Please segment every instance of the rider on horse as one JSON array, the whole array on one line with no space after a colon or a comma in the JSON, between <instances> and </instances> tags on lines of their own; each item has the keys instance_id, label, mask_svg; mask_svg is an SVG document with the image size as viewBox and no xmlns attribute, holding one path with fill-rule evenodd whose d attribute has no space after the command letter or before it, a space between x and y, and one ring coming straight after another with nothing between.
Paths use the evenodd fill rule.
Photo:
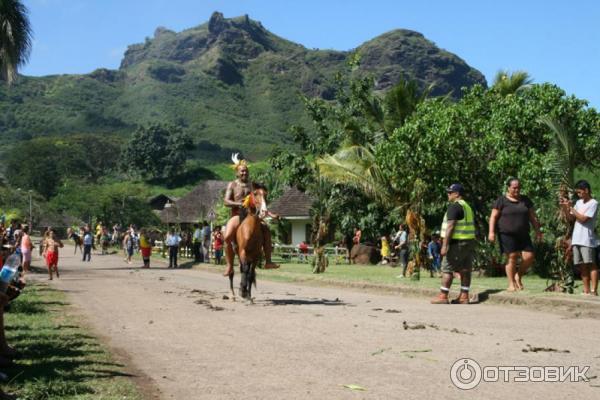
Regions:
<instances>
[{"instance_id":1,"label":"rider on horse","mask_svg":"<svg viewBox=\"0 0 600 400\"><path fill-rule=\"evenodd\" d=\"M223 276L229 276L233 271L233 264L235 256L233 245L240 222L239 214L245 198L252 193L252 191L260 186L249 181L249 173L248 166L245 160L238 160L236 153L232 158L236 172L237 179L229 183L225 192L224 205L231 208L231 217L226 226L226 231L224 239L226 246L226 254L227 268ZM261 226L263 232L264 242L263 249L265 257L264 269L272 269L279 268L279 265L273 263L271 259L272 246L270 230L267 225L263 222Z\"/></svg>"}]
</instances>

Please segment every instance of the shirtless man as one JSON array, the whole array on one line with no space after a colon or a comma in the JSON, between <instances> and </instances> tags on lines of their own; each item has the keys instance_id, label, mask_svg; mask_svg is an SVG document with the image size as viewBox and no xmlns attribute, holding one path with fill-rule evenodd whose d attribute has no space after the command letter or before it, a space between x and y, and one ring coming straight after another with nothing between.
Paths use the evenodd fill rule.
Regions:
<instances>
[{"instance_id":1,"label":"shirtless man","mask_svg":"<svg viewBox=\"0 0 600 400\"><path fill-rule=\"evenodd\" d=\"M233 264L235 256L233 245L236 235L236 231L240 224L239 215L244 198L252 192L253 183L249 181L249 174L248 167L244 160L237 162L237 155L233 158L235 165L237 179L228 185L225 193L224 202L225 206L231 208L231 217L226 226L226 231L224 239L226 246L226 257L227 267L224 276L229 276L233 271ZM261 226L263 231L264 241L263 249L266 261L264 268L269 269L279 268L279 265L273 263L271 259L272 248L270 231L264 222Z\"/></svg>"}]
</instances>

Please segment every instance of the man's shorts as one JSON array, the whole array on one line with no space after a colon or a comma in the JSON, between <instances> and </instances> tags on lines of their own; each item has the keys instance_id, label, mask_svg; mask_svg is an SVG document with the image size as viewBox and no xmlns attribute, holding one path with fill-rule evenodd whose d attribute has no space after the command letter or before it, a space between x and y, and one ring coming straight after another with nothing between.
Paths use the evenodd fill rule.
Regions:
<instances>
[{"instance_id":1,"label":"man's shorts","mask_svg":"<svg viewBox=\"0 0 600 400\"><path fill-rule=\"evenodd\" d=\"M573 257L573 265L596 263L596 250L595 248L577 245L572 245Z\"/></svg>"},{"instance_id":2,"label":"man's shorts","mask_svg":"<svg viewBox=\"0 0 600 400\"><path fill-rule=\"evenodd\" d=\"M441 271L444 273L451 273L466 269L471 270L475 252L475 240L459 240L450 244L448 251L442 262Z\"/></svg>"}]
</instances>

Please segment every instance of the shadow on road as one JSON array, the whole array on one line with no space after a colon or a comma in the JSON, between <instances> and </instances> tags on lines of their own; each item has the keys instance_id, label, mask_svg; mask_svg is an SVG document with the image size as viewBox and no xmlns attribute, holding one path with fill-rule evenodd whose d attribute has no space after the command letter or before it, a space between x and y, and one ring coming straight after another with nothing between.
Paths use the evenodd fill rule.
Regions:
<instances>
[{"instance_id":1,"label":"shadow on road","mask_svg":"<svg viewBox=\"0 0 600 400\"><path fill-rule=\"evenodd\" d=\"M478 303L482 303L488 300L490 295L493 294L498 293L503 291L503 289L488 289L484 291L479 293L478 294Z\"/></svg>"},{"instance_id":2,"label":"shadow on road","mask_svg":"<svg viewBox=\"0 0 600 400\"><path fill-rule=\"evenodd\" d=\"M335 306L346 305L346 303L337 299L333 300L323 299L308 300L298 299L268 299L264 301L264 302L270 305L278 306L297 305L318 305Z\"/></svg>"}]
</instances>

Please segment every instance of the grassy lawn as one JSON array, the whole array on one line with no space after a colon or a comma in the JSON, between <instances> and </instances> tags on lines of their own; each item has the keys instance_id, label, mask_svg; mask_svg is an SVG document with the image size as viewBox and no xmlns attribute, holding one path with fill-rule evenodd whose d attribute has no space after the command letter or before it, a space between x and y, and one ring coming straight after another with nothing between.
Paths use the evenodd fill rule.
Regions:
<instances>
[{"instance_id":1,"label":"grassy lawn","mask_svg":"<svg viewBox=\"0 0 600 400\"><path fill-rule=\"evenodd\" d=\"M310 264L303 264L284 262L275 258L274 262L281 262L281 268L276 270L259 270L259 279L287 282L317 282L335 284L362 284L360 283L386 285L400 288L405 287L413 289L439 289L441 281L439 277L430 277L428 272L421 273L420 281L407 278L400 278L402 271L401 267L392 268L386 265L354 265L330 263L326 272L322 274L313 274ZM498 293L506 289L507 285L506 277L483 277L475 270L472 281L472 291ZM561 293L548 293L543 291L550 283L543 279L532 273L523 279L525 291L511 294L517 296L569 296ZM452 291L458 291L459 281L455 279L452 286ZM209 269L213 270L218 268L212 264ZM224 265L218 269L223 270ZM575 289L577 294L579 289Z\"/></svg>"},{"instance_id":2,"label":"grassy lawn","mask_svg":"<svg viewBox=\"0 0 600 400\"><path fill-rule=\"evenodd\" d=\"M80 326L78 319L70 314L69 306L63 293L52 289L46 285L36 284L27 287L22 295L12 303L10 311L5 314L7 341L20 352L20 357L15 360L16 366L2 370L9 375L9 383L2 385L4 391L18 394L21 400L70 399L142 399L135 386L124 371L124 366L113 361L108 353L93 336Z\"/></svg>"}]
</instances>

